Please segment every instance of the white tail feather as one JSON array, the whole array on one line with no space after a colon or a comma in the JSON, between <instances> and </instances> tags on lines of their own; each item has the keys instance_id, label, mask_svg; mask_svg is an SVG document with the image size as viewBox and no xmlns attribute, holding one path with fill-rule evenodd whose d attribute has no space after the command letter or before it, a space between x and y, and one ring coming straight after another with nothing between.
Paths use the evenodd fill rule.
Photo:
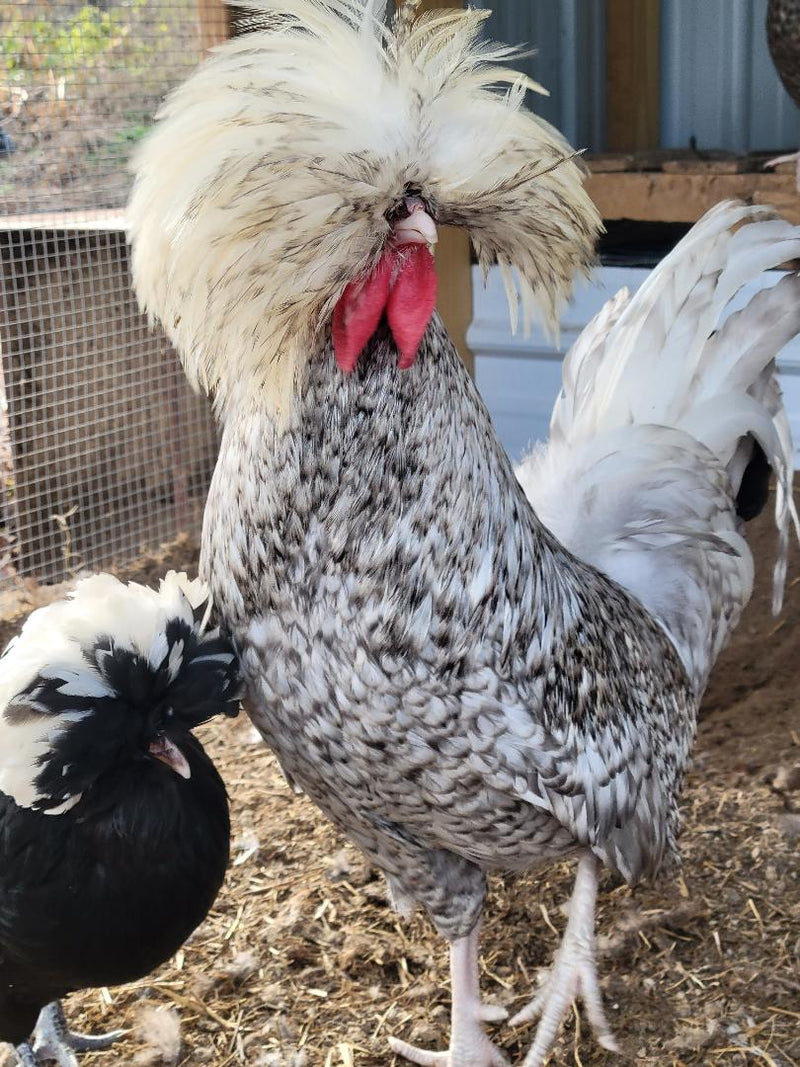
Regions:
<instances>
[{"instance_id":1,"label":"white tail feather","mask_svg":"<svg viewBox=\"0 0 800 1067\"><path fill-rule=\"evenodd\" d=\"M517 472L533 506L564 545L632 590L670 634L698 688L703 688L711 666L751 593L752 561L735 512L736 498L756 441L762 448L776 479L775 517L779 535L774 577L773 609L781 609L790 523L800 530L792 495L793 445L775 371L775 358L784 345L800 331L800 276L790 272L719 323L740 288L766 271L800 256L800 231L764 208L724 202L711 210L657 268L631 300L624 290L611 299L584 331L565 359L562 392L554 408L549 442L528 455Z\"/></svg>"}]
</instances>

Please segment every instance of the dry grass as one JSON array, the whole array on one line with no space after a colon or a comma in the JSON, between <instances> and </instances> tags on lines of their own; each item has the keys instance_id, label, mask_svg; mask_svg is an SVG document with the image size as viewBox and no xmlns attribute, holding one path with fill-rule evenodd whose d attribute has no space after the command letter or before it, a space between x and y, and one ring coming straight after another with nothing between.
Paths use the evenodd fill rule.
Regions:
<instances>
[{"instance_id":1,"label":"dry grass","mask_svg":"<svg viewBox=\"0 0 800 1067\"><path fill-rule=\"evenodd\" d=\"M446 950L422 918L402 922L386 906L381 880L304 799L293 795L244 717L206 730L204 741L226 778L233 805L234 851L230 876L211 916L175 959L150 978L129 987L76 994L66 1006L74 1025L98 1031L126 1024L133 1032L111 1052L83 1058L84 1066L167 1063L285 1067L384 1067L395 1063L385 1044L390 1033L443 1048L449 1030ZM663 1067L732 1067L755 1064L784 1067L800 1064L800 866L798 862L800 731L796 626L800 618L800 586L791 587L784 620L778 629L767 613L767 584L763 581L734 642L718 668L685 797L684 869L681 877L655 888L603 887L599 913L602 984L623 1055L615 1058L595 1047L578 1015L567 1026L552 1063L592 1067L627 1061ZM560 863L526 878L494 880L483 937L483 983L487 999L517 1008L524 1004L552 955L570 888L571 865ZM196 564L196 546L187 540L126 570L133 577L150 581L169 566ZM498 1029L496 1037L517 1064L531 1040L531 1030ZM762 562L769 558L773 533L762 522L755 537ZM144 1009L178 1012L182 1044L175 1060L175 1016L162 1022Z\"/></svg>"}]
</instances>

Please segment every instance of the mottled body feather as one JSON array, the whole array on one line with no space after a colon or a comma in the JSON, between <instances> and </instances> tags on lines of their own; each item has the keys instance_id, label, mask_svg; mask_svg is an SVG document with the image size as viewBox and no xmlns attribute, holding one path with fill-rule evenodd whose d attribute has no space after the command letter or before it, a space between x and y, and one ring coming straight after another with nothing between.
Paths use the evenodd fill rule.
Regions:
<instances>
[{"instance_id":1,"label":"mottled body feather","mask_svg":"<svg viewBox=\"0 0 800 1067\"><path fill-rule=\"evenodd\" d=\"M433 322L414 369L400 375L386 336L377 337L355 375L337 376L329 349L310 360L294 420L287 428L254 407L228 420L205 519L204 564L216 602L241 647L252 716L287 772L389 875L398 890L428 907L441 930L452 937L467 932L478 916L485 869L523 869L586 844L631 882L655 871L674 850L677 794L693 731L696 699L670 640L634 600L603 575L569 554L537 521L498 441L480 397L437 319Z\"/></svg>"}]
</instances>

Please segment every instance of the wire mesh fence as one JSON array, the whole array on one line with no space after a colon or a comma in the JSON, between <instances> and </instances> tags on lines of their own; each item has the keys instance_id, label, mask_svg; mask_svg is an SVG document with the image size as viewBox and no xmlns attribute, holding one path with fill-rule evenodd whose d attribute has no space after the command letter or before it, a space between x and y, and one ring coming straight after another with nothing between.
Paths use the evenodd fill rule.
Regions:
<instances>
[{"instance_id":1,"label":"wire mesh fence","mask_svg":"<svg viewBox=\"0 0 800 1067\"><path fill-rule=\"evenodd\" d=\"M0 585L24 575L55 582L80 569L122 561L198 525L218 445L206 402L190 393L173 350L140 316L131 291L124 228L124 208L131 182L129 160L165 93L187 75L209 46L227 36L226 14L219 0L96 0L88 5L76 0L0 0L0 351L2 355L0 461L3 506L0 518Z\"/></svg>"}]
</instances>

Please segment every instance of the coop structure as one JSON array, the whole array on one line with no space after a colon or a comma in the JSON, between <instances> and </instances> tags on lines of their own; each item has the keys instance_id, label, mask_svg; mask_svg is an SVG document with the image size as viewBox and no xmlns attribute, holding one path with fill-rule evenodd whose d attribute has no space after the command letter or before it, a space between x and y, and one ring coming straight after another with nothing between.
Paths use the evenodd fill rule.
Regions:
<instances>
[{"instance_id":1,"label":"coop structure","mask_svg":"<svg viewBox=\"0 0 800 1067\"><path fill-rule=\"evenodd\" d=\"M185 531L197 531L218 447L208 403L189 392L173 350L140 316L131 293L123 211L131 182L128 162L164 95L190 72L209 48L237 30L221 0L0 0L0 477L0 585L30 576L49 582L127 558ZM657 260L710 205L729 196L777 205L792 221L800 221L793 169L765 173L762 163L774 153L800 145L800 118L773 70L764 37L765 0L474 0L472 6L493 8L488 31L503 40L533 43L538 52L523 61L529 73L553 91L534 106L588 154L588 187L610 229L594 291L580 290L561 327L566 341L618 284L638 285ZM492 412L502 440L515 457L536 433L544 433L563 353L544 335L509 340L502 285L493 276L484 290L464 233L444 232L438 249L441 311ZM782 365L790 417L800 440L800 356L786 352ZM423 7L461 6L462 0L423 0Z\"/></svg>"},{"instance_id":2,"label":"coop structure","mask_svg":"<svg viewBox=\"0 0 800 1067\"><path fill-rule=\"evenodd\" d=\"M2 510L0 517L0 586L32 577L41 582L61 581L83 570L122 563L184 531L197 532L217 450L216 430L207 400L190 392L173 349L139 312L131 289L124 212L131 181L129 159L165 94L192 70L208 48L229 33L223 5L185 0L60 0L0 1L0 439Z\"/></svg>"}]
</instances>

